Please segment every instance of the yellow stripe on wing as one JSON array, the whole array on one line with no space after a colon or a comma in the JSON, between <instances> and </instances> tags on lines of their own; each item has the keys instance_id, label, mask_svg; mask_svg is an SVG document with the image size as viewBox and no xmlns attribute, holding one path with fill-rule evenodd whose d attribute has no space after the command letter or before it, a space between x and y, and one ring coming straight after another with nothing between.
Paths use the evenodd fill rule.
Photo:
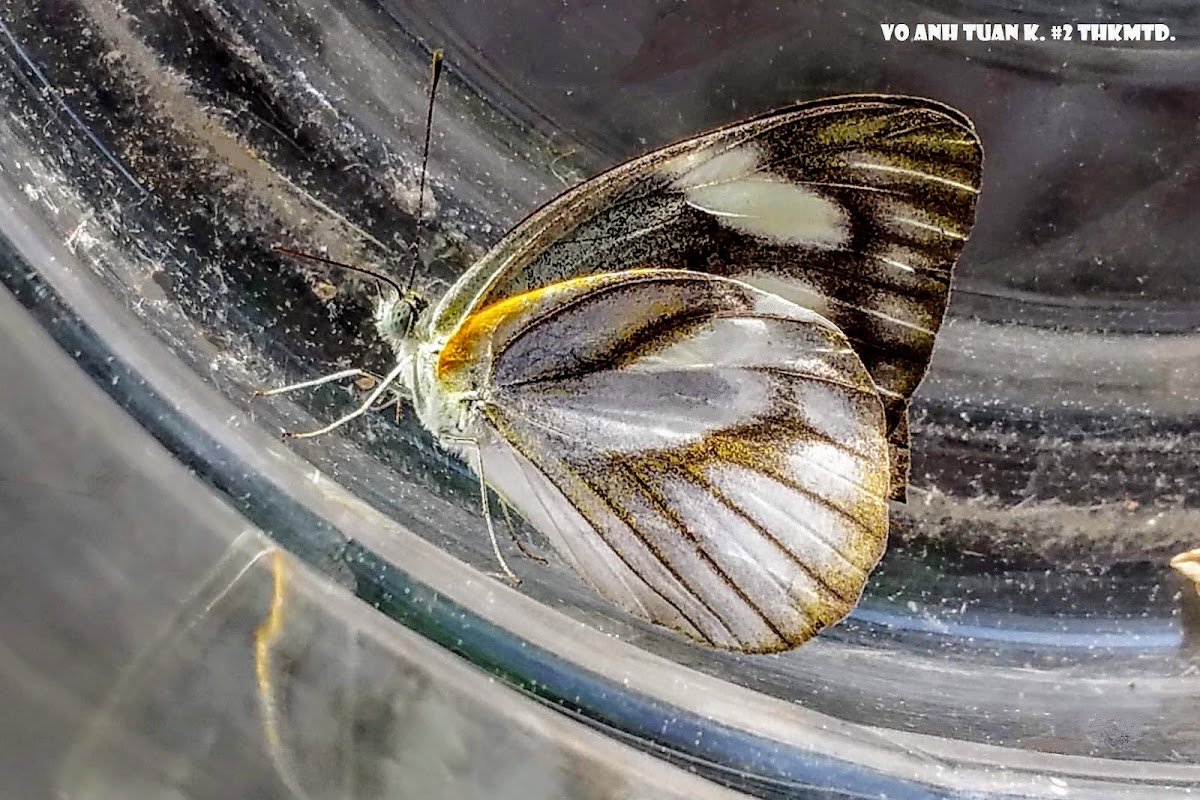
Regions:
<instances>
[{"instance_id":1,"label":"yellow stripe on wing","mask_svg":"<svg viewBox=\"0 0 1200 800\"><path fill-rule=\"evenodd\" d=\"M524 293L503 299L467 316L446 341L439 355L436 370L437 379L445 381L458 370L474 365L481 366L480 356L486 353L488 340L498 344L506 341L517 332L515 326L526 323L538 316L539 308L548 310L589 289L618 280L617 273L602 273L559 281ZM622 271L622 274L656 272L652 268L641 267Z\"/></svg>"},{"instance_id":2,"label":"yellow stripe on wing","mask_svg":"<svg viewBox=\"0 0 1200 800\"><path fill-rule=\"evenodd\" d=\"M502 323L535 307L548 295L555 292L559 284L553 284L523 294L504 299L468 316L446 341L439 355L436 372L438 378L442 379L475 360L483 340L491 337Z\"/></svg>"}]
</instances>

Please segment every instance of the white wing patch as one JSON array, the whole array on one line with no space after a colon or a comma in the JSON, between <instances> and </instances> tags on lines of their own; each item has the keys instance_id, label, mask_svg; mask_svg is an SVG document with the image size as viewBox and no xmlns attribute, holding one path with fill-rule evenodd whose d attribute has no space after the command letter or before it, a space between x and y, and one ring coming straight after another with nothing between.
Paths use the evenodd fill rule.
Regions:
<instances>
[{"instance_id":1,"label":"white wing patch","mask_svg":"<svg viewBox=\"0 0 1200 800\"><path fill-rule=\"evenodd\" d=\"M795 336L794 329L784 329L777 320L757 318L716 318L662 349L646 354L622 367L624 373L703 371L707 372L718 369L752 370L758 368L781 367L833 381L840 381L839 359L854 357L851 348L839 349L822 340L804 341ZM767 402L759 405L741 401L729 424L733 425L769 410ZM739 373L743 379L755 373ZM825 322L813 316L818 325Z\"/></svg>"},{"instance_id":2,"label":"white wing patch","mask_svg":"<svg viewBox=\"0 0 1200 800\"><path fill-rule=\"evenodd\" d=\"M532 423L547 431L574 440L593 441L602 440L606 449L615 453L636 453L648 449L675 448L699 442L714 431L726 429L769 411L773 397L769 378L735 369L682 369L668 362L632 370L604 370L558 382L556 392L536 395L536 401L524 393L505 393L505 398Z\"/></svg>"},{"instance_id":3,"label":"white wing patch","mask_svg":"<svg viewBox=\"0 0 1200 800\"><path fill-rule=\"evenodd\" d=\"M671 187L682 190L687 190L746 177L755 171L760 162L761 152L753 143L744 143L720 151L712 147L690 151L665 162L658 168L661 172L674 179Z\"/></svg>"},{"instance_id":4,"label":"white wing patch","mask_svg":"<svg viewBox=\"0 0 1200 800\"><path fill-rule=\"evenodd\" d=\"M771 271L756 271L740 276L742 281L758 289L776 296L786 298L791 302L821 317L829 325L833 324L827 321L833 312L833 307L825 291L812 282L799 275L784 275Z\"/></svg>"},{"instance_id":5,"label":"white wing patch","mask_svg":"<svg viewBox=\"0 0 1200 800\"><path fill-rule=\"evenodd\" d=\"M887 455L880 442L870 437L870 430L864 430L855 408L855 394L845 392L844 387L832 383L808 380L791 384L789 398L799 414L803 415L806 424L811 431L827 441L854 452L865 459L886 462Z\"/></svg>"},{"instance_id":6,"label":"white wing patch","mask_svg":"<svg viewBox=\"0 0 1200 800\"><path fill-rule=\"evenodd\" d=\"M826 319L836 314L838 307L852 308L869 317L932 337L935 333L931 327L934 323L929 312L921 305L906 298L882 292L872 298L872 304L856 305L838 301L815 285L798 276L781 277L773 273L763 272L748 275L742 278L744 282L760 290L787 297L790 301Z\"/></svg>"},{"instance_id":7,"label":"white wing patch","mask_svg":"<svg viewBox=\"0 0 1200 800\"><path fill-rule=\"evenodd\" d=\"M713 155L708 149L675 158L660 167L663 172L675 178L671 187L683 191L687 204L717 219L722 225L779 245L798 245L832 250L845 244L849 234L849 219L846 211L836 202L811 189L759 168L763 155L753 143L743 143Z\"/></svg>"}]
</instances>

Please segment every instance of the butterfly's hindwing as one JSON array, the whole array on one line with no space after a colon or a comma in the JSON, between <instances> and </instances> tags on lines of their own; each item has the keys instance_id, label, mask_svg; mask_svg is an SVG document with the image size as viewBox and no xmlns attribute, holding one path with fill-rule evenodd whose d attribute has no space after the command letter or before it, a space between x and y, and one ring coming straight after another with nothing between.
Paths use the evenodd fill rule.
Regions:
<instances>
[{"instance_id":1,"label":"butterfly's hindwing","mask_svg":"<svg viewBox=\"0 0 1200 800\"><path fill-rule=\"evenodd\" d=\"M464 331L449 340L446 378L461 370L486 370L481 412L489 427L482 446L488 481L546 535L574 568L600 593L634 613L719 646L751 652L791 648L850 610L884 547L887 525L888 463L883 410L869 376L845 336L820 316L738 282L673 270L634 270L572 280L513 299L485 330Z\"/></svg>"},{"instance_id":2,"label":"butterfly's hindwing","mask_svg":"<svg viewBox=\"0 0 1200 800\"><path fill-rule=\"evenodd\" d=\"M739 279L821 314L844 332L875 382L885 406L892 465L892 496L902 498L907 479L907 402L925 372L947 300L952 267L972 226L983 154L973 128L962 115L937 103L911 98L864 96L815 101L721 129L629 162L561 196L523 222L451 290L431 318L431 333L449 334L470 314L553 284L588 275L641 267L684 269Z\"/></svg>"}]
</instances>

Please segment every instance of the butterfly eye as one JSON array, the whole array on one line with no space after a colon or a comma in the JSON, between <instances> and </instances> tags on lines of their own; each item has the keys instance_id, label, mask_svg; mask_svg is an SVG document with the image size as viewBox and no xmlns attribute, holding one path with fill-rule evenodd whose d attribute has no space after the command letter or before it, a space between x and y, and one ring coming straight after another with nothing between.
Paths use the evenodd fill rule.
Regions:
<instances>
[{"instance_id":1,"label":"butterfly eye","mask_svg":"<svg viewBox=\"0 0 1200 800\"><path fill-rule=\"evenodd\" d=\"M400 293L392 291L380 297L375 310L375 326L381 337L394 346L410 335L418 318L427 304L419 296L411 292Z\"/></svg>"},{"instance_id":2,"label":"butterfly eye","mask_svg":"<svg viewBox=\"0 0 1200 800\"><path fill-rule=\"evenodd\" d=\"M414 323L429 304L425 299L413 292L406 292L403 298L403 302L408 306L410 319Z\"/></svg>"}]
</instances>

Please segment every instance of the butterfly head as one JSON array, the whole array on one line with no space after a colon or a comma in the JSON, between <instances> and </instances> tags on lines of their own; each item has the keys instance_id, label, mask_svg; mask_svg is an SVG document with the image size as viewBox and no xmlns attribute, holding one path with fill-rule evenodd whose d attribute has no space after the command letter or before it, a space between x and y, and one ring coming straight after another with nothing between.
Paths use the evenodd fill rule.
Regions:
<instances>
[{"instance_id":1,"label":"butterfly head","mask_svg":"<svg viewBox=\"0 0 1200 800\"><path fill-rule=\"evenodd\" d=\"M376 329L379 334L394 350L399 351L402 342L410 338L417 320L427 304L425 300L411 291L399 292L393 289L382 294L377 301L373 316Z\"/></svg>"}]
</instances>

